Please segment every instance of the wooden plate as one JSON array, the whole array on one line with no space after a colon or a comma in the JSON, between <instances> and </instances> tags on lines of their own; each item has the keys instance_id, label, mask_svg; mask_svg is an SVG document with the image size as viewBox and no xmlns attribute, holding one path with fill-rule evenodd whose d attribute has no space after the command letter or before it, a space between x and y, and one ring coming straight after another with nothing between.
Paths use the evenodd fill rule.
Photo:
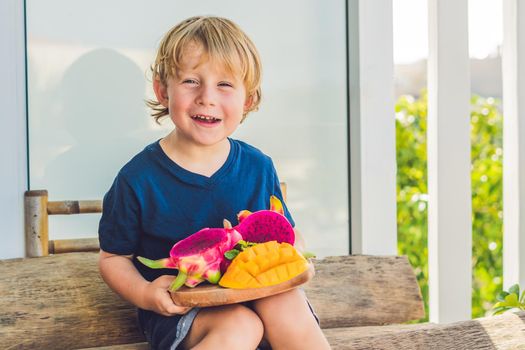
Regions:
<instances>
[{"instance_id":1,"label":"wooden plate","mask_svg":"<svg viewBox=\"0 0 525 350\"><path fill-rule=\"evenodd\" d=\"M314 276L315 272L313 264L309 262L309 268L305 271L289 280L276 285L258 288L242 289L238 289L224 288L218 285L206 284L201 284L194 288L189 288L184 286L175 292L170 292L173 302L178 305L182 306L195 307L195 306L202 307L223 305L249 301L281 293L297 287L309 281Z\"/></svg>"}]
</instances>

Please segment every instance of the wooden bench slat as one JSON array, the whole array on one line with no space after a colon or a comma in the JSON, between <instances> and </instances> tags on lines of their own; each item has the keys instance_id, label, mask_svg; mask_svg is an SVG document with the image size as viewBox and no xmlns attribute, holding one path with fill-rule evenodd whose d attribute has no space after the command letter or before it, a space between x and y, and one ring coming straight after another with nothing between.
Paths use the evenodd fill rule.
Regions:
<instances>
[{"instance_id":1,"label":"wooden bench slat","mask_svg":"<svg viewBox=\"0 0 525 350\"><path fill-rule=\"evenodd\" d=\"M441 350L500 349L525 349L525 311L517 313L509 313L447 324L438 324L426 323L422 324L335 328L323 330L333 350L353 349L358 350L370 349L385 350L395 350L399 349L410 350L437 349Z\"/></svg>"},{"instance_id":2,"label":"wooden bench slat","mask_svg":"<svg viewBox=\"0 0 525 350\"><path fill-rule=\"evenodd\" d=\"M66 201L47 201L47 211L48 215L64 215L90 213L102 213L102 200L68 200Z\"/></svg>"},{"instance_id":3,"label":"wooden bench slat","mask_svg":"<svg viewBox=\"0 0 525 350\"><path fill-rule=\"evenodd\" d=\"M73 239L51 240L49 242L49 254L55 254L75 252L80 252L99 251L99 242L98 238L82 238L80 239Z\"/></svg>"},{"instance_id":4,"label":"wooden bench slat","mask_svg":"<svg viewBox=\"0 0 525 350\"><path fill-rule=\"evenodd\" d=\"M43 348L72 349L144 342L144 338L138 328L134 307L122 300L107 287L100 277L97 266L98 254L92 252L61 254L38 258L0 260L0 340L15 347L37 349ZM304 289L320 317L322 328L341 327L352 325L383 324L390 321L399 322L421 317L422 304L414 275L406 258L393 257L345 256L324 258L315 262L317 272L313 279ZM412 277L403 277L406 272Z\"/></svg>"},{"instance_id":5,"label":"wooden bench slat","mask_svg":"<svg viewBox=\"0 0 525 350\"><path fill-rule=\"evenodd\" d=\"M356 349L376 349L381 350L416 349L420 350L435 349L443 350L498 349L525 349L525 333L524 328L525 312L519 312L458 322L451 324L438 325L429 323L417 324L332 328L323 330L333 350ZM138 343L105 347L85 349L84 350L150 350L148 343Z\"/></svg>"},{"instance_id":6,"label":"wooden bench slat","mask_svg":"<svg viewBox=\"0 0 525 350\"><path fill-rule=\"evenodd\" d=\"M128 344L117 345L111 346L95 347L80 349L81 350L149 350L151 349L148 343L144 342L140 342L142 343Z\"/></svg>"},{"instance_id":7,"label":"wooden bench slat","mask_svg":"<svg viewBox=\"0 0 525 350\"><path fill-rule=\"evenodd\" d=\"M73 349L129 343L143 342L144 338L139 330L134 309L131 305L121 299L106 286L99 275L97 265L98 253L70 253L37 258L4 260L0 262L0 338L3 344L8 344L14 348L27 349Z\"/></svg>"},{"instance_id":8,"label":"wooden bench slat","mask_svg":"<svg viewBox=\"0 0 525 350\"><path fill-rule=\"evenodd\" d=\"M322 328L389 324L405 322L409 320L416 320L424 317L425 313L421 295L413 270L406 257L386 256L355 256L347 256L329 257L322 260L322 264L316 264L316 277L305 288L308 297L320 317Z\"/></svg>"}]
</instances>

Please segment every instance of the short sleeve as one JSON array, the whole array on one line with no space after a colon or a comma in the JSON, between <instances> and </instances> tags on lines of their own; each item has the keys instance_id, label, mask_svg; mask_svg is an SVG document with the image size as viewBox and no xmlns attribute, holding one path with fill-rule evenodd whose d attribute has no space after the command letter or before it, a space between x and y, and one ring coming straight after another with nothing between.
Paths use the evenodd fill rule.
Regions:
<instances>
[{"instance_id":1,"label":"short sleeve","mask_svg":"<svg viewBox=\"0 0 525 350\"><path fill-rule=\"evenodd\" d=\"M139 203L133 190L120 173L104 197L103 202L103 211L99 226L99 240L101 249L109 253L121 255L129 255L135 253L139 241L141 229Z\"/></svg>"},{"instance_id":2,"label":"short sleeve","mask_svg":"<svg viewBox=\"0 0 525 350\"><path fill-rule=\"evenodd\" d=\"M285 201L284 200L282 193L280 181L278 177L277 172L272 162L271 164L272 170L273 186L272 193L280 199L283 204L284 212L284 214L289 221L293 228L294 226L295 228L295 223L288 209Z\"/></svg>"}]
</instances>

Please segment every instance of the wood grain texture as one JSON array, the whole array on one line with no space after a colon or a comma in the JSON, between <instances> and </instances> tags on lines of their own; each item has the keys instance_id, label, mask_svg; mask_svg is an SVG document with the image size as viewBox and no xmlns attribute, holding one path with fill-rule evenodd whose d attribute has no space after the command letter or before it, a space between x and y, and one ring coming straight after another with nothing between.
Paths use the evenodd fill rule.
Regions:
<instances>
[{"instance_id":1,"label":"wood grain texture","mask_svg":"<svg viewBox=\"0 0 525 350\"><path fill-rule=\"evenodd\" d=\"M37 190L35 191L26 191L24 198L25 234L26 244L26 255L29 257L36 257L48 255L48 241L49 237L48 228L48 216L47 211L48 195L46 190Z\"/></svg>"},{"instance_id":2,"label":"wood grain texture","mask_svg":"<svg viewBox=\"0 0 525 350\"><path fill-rule=\"evenodd\" d=\"M127 344L108 346L99 347L95 347L80 349L83 350L150 350L150 345L146 342L143 342L139 343Z\"/></svg>"},{"instance_id":3,"label":"wood grain texture","mask_svg":"<svg viewBox=\"0 0 525 350\"><path fill-rule=\"evenodd\" d=\"M83 238L81 239L72 239L50 240L49 243L49 254L55 254L75 252L79 252L100 251L99 242L98 238Z\"/></svg>"},{"instance_id":4,"label":"wood grain texture","mask_svg":"<svg viewBox=\"0 0 525 350\"><path fill-rule=\"evenodd\" d=\"M492 317L488 317L442 325L426 323L421 324L374 326L338 328L332 328L323 330L333 350L344 350L348 349L361 350L369 349L384 350L470 350L474 349L497 350L525 349L525 312L509 313ZM147 343L138 343L119 346L96 348L98 350L149 350Z\"/></svg>"},{"instance_id":5,"label":"wood grain texture","mask_svg":"<svg viewBox=\"0 0 525 350\"><path fill-rule=\"evenodd\" d=\"M304 287L320 318L322 327L333 349L446 349L525 349L525 312L513 313L444 325L428 324L356 327L345 327L351 325L379 324L420 317L422 306L414 275L406 258L391 257L348 256L344 257L329 257L315 262L316 276ZM0 340L13 349L75 349L99 347L106 350L119 350L123 349L146 350L148 346L138 328L134 308L116 296L104 283L99 276L97 267L98 253L71 253L37 258L4 260L0 262Z\"/></svg>"},{"instance_id":6,"label":"wood grain texture","mask_svg":"<svg viewBox=\"0 0 525 350\"><path fill-rule=\"evenodd\" d=\"M406 257L355 256L348 256L328 257L316 264L316 277L304 288L309 299L320 318L322 328L328 328L352 326L377 325L399 323L422 318L425 314L421 294L413 271Z\"/></svg>"},{"instance_id":7,"label":"wood grain texture","mask_svg":"<svg viewBox=\"0 0 525 350\"><path fill-rule=\"evenodd\" d=\"M72 214L95 213L102 213L102 200L67 200L65 201L49 201L47 207L47 211L49 215L67 215Z\"/></svg>"},{"instance_id":8,"label":"wood grain texture","mask_svg":"<svg viewBox=\"0 0 525 350\"><path fill-rule=\"evenodd\" d=\"M0 262L0 338L3 344L10 344L17 349L73 349L144 342L144 338L138 329L134 307L117 297L105 284L99 275L97 265L98 253L67 253L38 258L4 260ZM388 323L392 321L401 322L420 317L422 304L413 272L406 258L358 256L332 257L314 261L316 275L304 288L321 320L321 327L326 328Z\"/></svg>"},{"instance_id":9,"label":"wood grain texture","mask_svg":"<svg viewBox=\"0 0 525 350\"><path fill-rule=\"evenodd\" d=\"M310 264L309 269L287 281L271 286L259 288L243 289L236 289L226 288L216 285L206 284L200 285L194 288L183 287L177 291L171 293L172 300L178 305L194 307L194 306L205 307L230 304L238 303L258 299L290 290L308 282L315 274L314 266Z\"/></svg>"},{"instance_id":10,"label":"wood grain texture","mask_svg":"<svg viewBox=\"0 0 525 350\"><path fill-rule=\"evenodd\" d=\"M38 258L5 260L0 262L0 338L2 344L9 344L14 349L75 349L89 347L141 342L145 340L137 326L135 310L126 302L122 300L107 287L98 274L98 253L71 253Z\"/></svg>"},{"instance_id":11,"label":"wood grain texture","mask_svg":"<svg viewBox=\"0 0 525 350\"><path fill-rule=\"evenodd\" d=\"M434 324L428 323L420 324L338 328L323 330L334 350L341 350L345 349L362 350L368 349L387 350L401 349L408 350L464 350L525 349L525 312L509 313L447 324Z\"/></svg>"}]
</instances>

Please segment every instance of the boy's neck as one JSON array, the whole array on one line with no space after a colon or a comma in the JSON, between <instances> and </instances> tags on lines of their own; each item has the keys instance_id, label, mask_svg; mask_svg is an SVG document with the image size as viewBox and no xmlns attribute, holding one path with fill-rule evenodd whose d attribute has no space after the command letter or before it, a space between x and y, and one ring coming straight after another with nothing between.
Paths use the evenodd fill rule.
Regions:
<instances>
[{"instance_id":1,"label":"boy's neck","mask_svg":"<svg viewBox=\"0 0 525 350\"><path fill-rule=\"evenodd\" d=\"M208 146L201 146L190 143L180 139L174 130L160 141L161 147L167 156L178 165L187 170L204 176L211 177L216 171L220 169L227 159L230 151L230 142L226 139L214 145Z\"/></svg>"}]
</instances>

